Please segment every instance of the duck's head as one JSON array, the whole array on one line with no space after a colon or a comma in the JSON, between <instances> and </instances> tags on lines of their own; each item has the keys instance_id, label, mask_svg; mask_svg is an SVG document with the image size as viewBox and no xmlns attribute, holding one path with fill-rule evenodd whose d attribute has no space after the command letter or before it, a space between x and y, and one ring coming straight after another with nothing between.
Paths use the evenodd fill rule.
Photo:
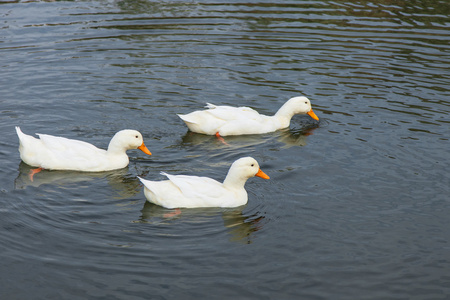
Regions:
<instances>
[{"instance_id":1,"label":"duck's head","mask_svg":"<svg viewBox=\"0 0 450 300\"><path fill-rule=\"evenodd\" d=\"M307 97L302 96L298 96L292 98L287 101L285 105L289 106L289 107L294 113L295 114L306 114L316 120L320 120L319 119L315 113L313 112L310 101Z\"/></svg>"},{"instance_id":2,"label":"duck's head","mask_svg":"<svg viewBox=\"0 0 450 300\"><path fill-rule=\"evenodd\" d=\"M254 158L250 157L244 157L235 161L232 165L230 169L230 171L232 170L237 173L241 175L241 177L242 177L247 179L255 176L260 177L264 179L270 179L270 177L263 172L260 168L258 163Z\"/></svg>"},{"instance_id":3,"label":"duck's head","mask_svg":"<svg viewBox=\"0 0 450 300\"><path fill-rule=\"evenodd\" d=\"M125 148L126 150L131 149L138 149L151 156L151 153L145 145L143 139L142 135L139 131L127 129L126 130L122 130L116 133L112 139L110 143L109 148L112 146Z\"/></svg>"}]
</instances>

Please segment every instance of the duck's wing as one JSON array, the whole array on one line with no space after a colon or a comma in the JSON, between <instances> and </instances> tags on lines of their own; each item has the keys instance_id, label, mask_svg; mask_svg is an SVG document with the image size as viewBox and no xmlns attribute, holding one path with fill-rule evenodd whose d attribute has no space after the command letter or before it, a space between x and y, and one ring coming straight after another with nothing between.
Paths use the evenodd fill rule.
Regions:
<instances>
[{"instance_id":1,"label":"duck's wing","mask_svg":"<svg viewBox=\"0 0 450 300\"><path fill-rule=\"evenodd\" d=\"M257 128L261 126L268 117L260 114L256 111L248 107L215 106L215 105L208 103L207 108L209 109L199 111L195 111L185 115L178 115L186 124L191 131L211 135L217 134L218 132L222 135L231 135L222 130L223 126L230 126L233 128L238 128L239 130L231 134L246 134L250 130L244 128L247 128L249 123L255 123ZM256 133L253 128L249 133Z\"/></svg>"},{"instance_id":2,"label":"duck's wing","mask_svg":"<svg viewBox=\"0 0 450 300\"><path fill-rule=\"evenodd\" d=\"M228 121L244 119L258 119L262 116L258 112L253 109L249 107L241 106L243 107L220 106L216 106L208 103L207 107L210 108L206 112L221 120Z\"/></svg>"},{"instance_id":3,"label":"duck's wing","mask_svg":"<svg viewBox=\"0 0 450 300\"><path fill-rule=\"evenodd\" d=\"M100 149L89 143L81 141L44 134L37 134L48 152L52 154L55 162L58 162L59 167L74 169L93 169L100 165L105 158L106 150ZM50 166L50 168L54 168L54 166Z\"/></svg>"},{"instance_id":4,"label":"duck's wing","mask_svg":"<svg viewBox=\"0 0 450 300\"><path fill-rule=\"evenodd\" d=\"M53 149L57 151L68 151L70 150L78 152L85 151L96 151L101 150L93 145L89 143L83 141L71 139L44 134L37 134L44 145L45 145L49 148Z\"/></svg>"},{"instance_id":5,"label":"duck's wing","mask_svg":"<svg viewBox=\"0 0 450 300\"><path fill-rule=\"evenodd\" d=\"M180 175L172 175L162 172L161 174L167 177L173 184L177 186L185 197L191 199L200 199L211 200L221 198L226 190L225 189L222 184L215 180L207 177L192 176Z\"/></svg>"}]
</instances>

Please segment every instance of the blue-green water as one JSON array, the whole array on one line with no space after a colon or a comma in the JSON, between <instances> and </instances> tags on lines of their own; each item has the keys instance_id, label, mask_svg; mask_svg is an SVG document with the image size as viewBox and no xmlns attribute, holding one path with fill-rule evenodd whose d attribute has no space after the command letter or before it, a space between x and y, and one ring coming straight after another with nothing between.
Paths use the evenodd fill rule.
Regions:
<instances>
[{"instance_id":1,"label":"blue-green water","mask_svg":"<svg viewBox=\"0 0 450 300\"><path fill-rule=\"evenodd\" d=\"M257 1L253 2L159 1L119 1L0 2L0 163L0 299L441 299L450 298L450 177L449 173L450 73L450 8L447 1ZM20 126L25 133L44 133L84 140L105 149L114 133L127 127L141 131L152 154L150 158L138 151L130 151L130 167L118 171L91 174L42 171L30 183L28 166L20 162L14 126ZM232 161L247 155L254 156L271 179L251 178L246 185L250 200L246 206L235 209L183 209L180 216L167 217L168 210L147 203L136 176L152 179L163 179L159 172L208 176L222 181ZM295 95L307 95L321 121L317 124L306 116L295 116L289 129L265 135L226 138L228 146L211 137L190 133L176 114L200 109L207 103L249 106L269 115L275 112L286 100Z\"/></svg>"}]
</instances>

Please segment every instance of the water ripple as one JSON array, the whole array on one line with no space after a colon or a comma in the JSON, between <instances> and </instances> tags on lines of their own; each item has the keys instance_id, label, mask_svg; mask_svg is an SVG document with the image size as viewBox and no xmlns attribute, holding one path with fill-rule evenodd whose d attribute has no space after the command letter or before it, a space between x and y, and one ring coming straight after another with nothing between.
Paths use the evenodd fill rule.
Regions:
<instances>
[{"instance_id":1,"label":"water ripple","mask_svg":"<svg viewBox=\"0 0 450 300\"><path fill-rule=\"evenodd\" d=\"M7 275L3 271L1 298L146 298L150 294L160 298L196 299L211 291L224 297L266 298L354 298L355 294L371 299L425 297L437 298L448 291L449 278L441 273L448 265L448 203L449 47L449 5L444 1L286 1L280 4L269 1L180 1L158 2L141 0L101 1L41 1L1 2L0 7L0 64L2 93L0 104L2 178L1 256ZM119 172L92 174L43 171L30 182L26 165L20 163L13 126L25 126L31 130L79 138L105 147L110 136L124 127L142 130L154 155L147 159L130 150L131 166ZM255 156L271 181L248 180L249 204L238 209L183 210L180 216L171 216L172 211L146 203L137 175L160 180L159 171L224 178L232 160L249 155ZM295 116L289 129L265 135L227 138L228 147L211 137L191 133L175 115L199 109L206 103L249 106L269 115L275 112L289 97L300 94L308 96L321 122L317 124L302 116Z\"/></svg>"}]
</instances>

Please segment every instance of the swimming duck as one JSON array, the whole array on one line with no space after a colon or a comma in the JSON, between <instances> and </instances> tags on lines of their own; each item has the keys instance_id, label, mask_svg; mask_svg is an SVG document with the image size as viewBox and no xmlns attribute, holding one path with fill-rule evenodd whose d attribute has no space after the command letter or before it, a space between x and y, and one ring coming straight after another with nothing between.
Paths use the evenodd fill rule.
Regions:
<instances>
[{"instance_id":1,"label":"swimming duck","mask_svg":"<svg viewBox=\"0 0 450 300\"><path fill-rule=\"evenodd\" d=\"M257 176L266 179L270 179L260 168L256 160L250 157L245 157L237 160L232 164L223 183L207 177L190 176L182 175L172 175L162 172L169 180L159 181L151 181L139 178L144 185L144 192L145 196L149 202L168 208L187 208L210 207L235 207L243 205L247 203L248 199L247 193L244 187L246 182L250 177Z\"/></svg>"},{"instance_id":2,"label":"swimming duck","mask_svg":"<svg viewBox=\"0 0 450 300\"><path fill-rule=\"evenodd\" d=\"M272 116L268 116L260 114L256 111L248 107L217 106L209 103L206 105L207 110L195 111L185 115L177 114L186 124L191 131L209 135L223 136L253 134L261 134L275 131L289 126L291 118L296 114L307 114L316 120L320 120L312 110L310 100L303 96L298 96L290 99L278 110L276 114Z\"/></svg>"},{"instance_id":3,"label":"swimming duck","mask_svg":"<svg viewBox=\"0 0 450 300\"><path fill-rule=\"evenodd\" d=\"M122 130L116 133L109 143L108 150L100 149L91 144L81 141L43 134L37 134L39 138L24 134L19 127L15 128L20 141L19 150L21 159L28 165L40 168L54 170L68 170L92 172L106 171L123 168L127 166L129 161L126 151L130 149L139 149L150 156L152 154L145 145L141 133L135 130Z\"/></svg>"}]
</instances>

